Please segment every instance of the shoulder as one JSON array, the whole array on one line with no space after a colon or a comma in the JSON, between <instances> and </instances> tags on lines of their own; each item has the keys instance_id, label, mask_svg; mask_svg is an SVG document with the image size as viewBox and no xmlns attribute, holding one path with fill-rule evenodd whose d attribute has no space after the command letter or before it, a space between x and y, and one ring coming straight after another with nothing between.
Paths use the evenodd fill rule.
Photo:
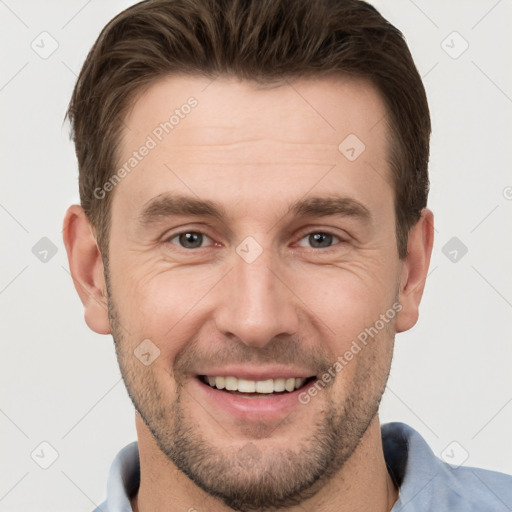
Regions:
<instances>
[{"instance_id":1,"label":"shoulder","mask_svg":"<svg viewBox=\"0 0 512 512\"><path fill-rule=\"evenodd\" d=\"M512 509L512 476L497 472L466 466L453 466L436 457L424 439L416 430L402 423L389 423L382 426L383 449L388 469L400 488L399 499L391 511L395 512L404 509L408 512L417 512L429 510L448 510L452 512L489 511L504 511Z\"/></svg>"},{"instance_id":2,"label":"shoulder","mask_svg":"<svg viewBox=\"0 0 512 512\"><path fill-rule=\"evenodd\" d=\"M494 510L499 511L511 510L512 504L512 476L497 472L486 470L479 468L462 466L458 467L452 467L440 460L440 464L444 466L444 471L438 474L443 480L438 486L450 500L457 501L464 504L466 510L482 510L482 506L488 511Z\"/></svg>"}]
</instances>

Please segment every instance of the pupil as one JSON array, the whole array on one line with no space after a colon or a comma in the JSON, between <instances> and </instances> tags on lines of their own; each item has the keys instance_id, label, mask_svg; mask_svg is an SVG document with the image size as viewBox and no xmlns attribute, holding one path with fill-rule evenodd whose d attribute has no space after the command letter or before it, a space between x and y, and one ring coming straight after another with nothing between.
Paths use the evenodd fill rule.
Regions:
<instances>
[{"instance_id":1,"label":"pupil","mask_svg":"<svg viewBox=\"0 0 512 512\"><path fill-rule=\"evenodd\" d=\"M332 235L327 234L323 233L317 233L311 236L313 241L312 245L318 247L327 247L331 244L332 240Z\"/></svg>"},{"instance_id":2,"label":"pupil","mask_svg":"<svg viewBox=\"0 0 512 512\"><path fill-rule=\"evenodd\" d=\"M189 248L196 248L201 246L202 239L202 235L198 233L184 233L180 235L180 242L184 247Z\"/></svg>"}]
</instances>

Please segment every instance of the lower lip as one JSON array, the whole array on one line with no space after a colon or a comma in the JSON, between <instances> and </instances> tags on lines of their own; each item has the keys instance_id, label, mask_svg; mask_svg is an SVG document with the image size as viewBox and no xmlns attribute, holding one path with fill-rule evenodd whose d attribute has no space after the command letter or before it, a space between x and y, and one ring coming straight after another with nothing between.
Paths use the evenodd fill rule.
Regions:
<instances>
[{"instance_id":1,"label":"lower lip","mask_svg":"<svg viewBox=\"0 0 512 512\"><path fill-rule=\"evenodd\" d=\"M280 394L255 397L254 396L232 393L216 389L203 382L197 377L192 380L194 385L205 398L208 405L212 404L216 407L225 411L231 416L239 420L252 421L262 421L282 420L287 416L295 409L302 405L299 399L299 395L307 390L309 386L308 384L297 390Z\"/></svg>"}]
</instances>

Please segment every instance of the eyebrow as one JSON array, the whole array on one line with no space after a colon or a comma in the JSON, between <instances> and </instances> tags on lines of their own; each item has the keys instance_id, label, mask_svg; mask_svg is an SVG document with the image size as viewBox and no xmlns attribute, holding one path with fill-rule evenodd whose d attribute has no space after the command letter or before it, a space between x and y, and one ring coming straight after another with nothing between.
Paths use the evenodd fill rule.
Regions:
<instances>
[{"instance_id":1,"label":"eyebrow","mask_svg":"<svg viewBox=\"0 0 512 512\"><path fill-rule=\"evenodd\" d=\"M148 201L136 219L144 226L150 225L159 221L163 218L178 216L210 217L225 222L227 215L225 207L211 200L195 198L191 196L163 193ZM344 217L352 217L368 223L372 217L370 210L362 203L352 198L334 195L310 197L291 202L282 217L289 215L296 217L321 217L337 215Z\"/></svg>"}]
</instances>

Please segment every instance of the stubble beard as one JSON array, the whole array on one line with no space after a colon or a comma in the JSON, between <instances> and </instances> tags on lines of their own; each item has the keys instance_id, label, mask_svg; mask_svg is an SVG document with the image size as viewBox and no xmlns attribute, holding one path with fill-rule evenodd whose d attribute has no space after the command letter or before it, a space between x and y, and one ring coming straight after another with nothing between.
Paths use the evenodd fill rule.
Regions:
<instances>
[{"instance_id":1,"label":"stubble beard","mask_svg":"<svg viewBox=\"0 0 512 512\"><path fill-rule=\"evenodd\" d=\"M341 469L357 448L378 410L389 372L390 361L383 364L370 355L365 365L359 368L343 403L334 403L329 388L320 392L328 393L323 411L308 428L309 434L294 449L284 448L278 453L274 445L271 451L260 447L262 440L248 441L238 448L217 447L206 439L197 425L188 415L185 400L187 393L183 387L183 377L175 372L176 392L174 400L170 400L151 368L143 366L133 354L132 340L125 339L117 308L107 287L108 307L112 334L123 379L133 404L150 431L163 454L196 485L209 495L218 499L234 510L259 512L288 508L299 504L312 497ZM368 383L375 382L375 371L380 374L378 386L371 387ZM291 436L298 428L291 427ZM214 421L205 413L209 421Z\"/></svg>"}]
</instances>

